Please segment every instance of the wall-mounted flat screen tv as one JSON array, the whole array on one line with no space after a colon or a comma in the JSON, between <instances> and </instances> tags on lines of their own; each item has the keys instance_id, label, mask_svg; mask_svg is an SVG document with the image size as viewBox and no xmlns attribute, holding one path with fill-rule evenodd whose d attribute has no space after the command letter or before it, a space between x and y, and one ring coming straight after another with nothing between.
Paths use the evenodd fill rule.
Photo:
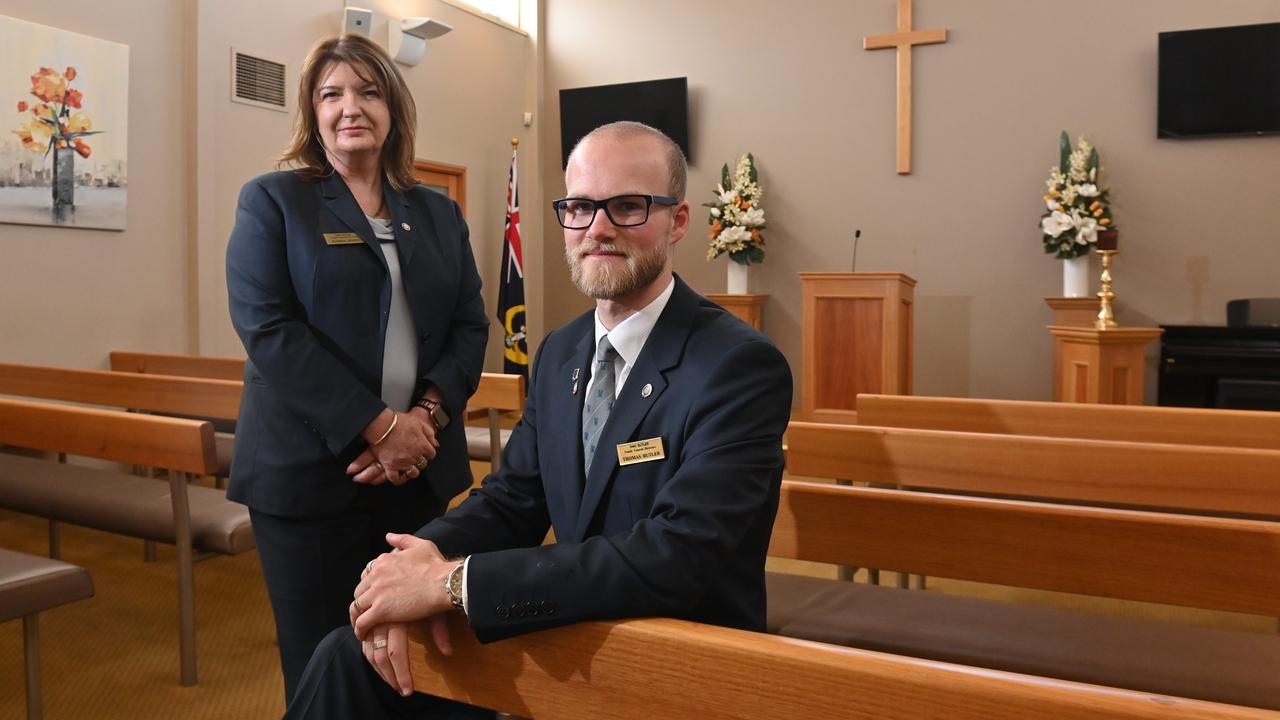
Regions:
<instances>
[{"instance_id":1,"label":"wall-mounted flat screen tv","mask_svg":"<svg viewBox=\"0 0 1280 720\"><path fill-rule=\"evenodd\" d=\"M692 162L688 126L688 88L686 77L560 90L560 109L562 156L562 165L567 165L568 156L577 141L597 127L615 121L628 120L641 122L661 130L679 145L688 159Z\"/></svg>"},{"instance_id":2,"label":"wall-mounted flat screen tv","mask_svg":"<svg viewBox=\"0 0 1280 720\"><path fill-rule=\"evenodd\" d=\"M1158 45L1158 138L1276 133L1280 131L1280 23L1263 24L1159 33Z\"/></svg>"}]
</instances>

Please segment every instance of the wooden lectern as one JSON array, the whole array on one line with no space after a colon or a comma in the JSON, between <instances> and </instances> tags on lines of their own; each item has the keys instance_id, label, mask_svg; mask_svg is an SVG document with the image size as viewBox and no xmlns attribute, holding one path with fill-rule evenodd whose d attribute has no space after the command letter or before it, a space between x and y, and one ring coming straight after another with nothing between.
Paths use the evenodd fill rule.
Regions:
<instances>
[{"instance_id":1,"label":"wooden lectern","mask_svg":"<svg viewBox=\"0 0 1280 720\"><path fill-rule=\"evenodd\" d=\"M856 397L858 393L910 394L912 390L912 359L913 309L915 280L901 273L839 272L802 272L801 277L803 304L803 331L801 413L807 421L856 423Z\"/></svg>"}]
</instances>

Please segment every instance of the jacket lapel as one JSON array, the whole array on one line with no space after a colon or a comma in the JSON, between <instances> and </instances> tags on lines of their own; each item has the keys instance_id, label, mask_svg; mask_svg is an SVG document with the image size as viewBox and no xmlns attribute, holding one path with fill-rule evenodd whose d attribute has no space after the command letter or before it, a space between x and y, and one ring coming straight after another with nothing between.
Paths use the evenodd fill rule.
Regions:
<instances>
[{"instance_id":1,"label":"jacket lapel","mask_svg":"<svg viewBox=\"0 0 1280 720\"><path fill-rule=\"evenodd\" d=\"M593 315L589 312L577 333L580 339L576 346L562 362L550 381L555 385L551 389L553 416L547 420L557 426L572 430L567 432L548 431L552 449L551 457L562 467L557 471L553 471L555 476L565 478L567 485L561 493L555 494L558 507L550 509L554 516L571 521L566 536L577 536L576 523L585 482L583 465L582 412L593 348ZM553 493L548 493L549 503Z\"/></svg>"},{"instance_id":2,"label":"jacket lapel","mask_svg":"<svg viewBox=\"0 0 1280 720\"><path fill-rule=\"evenodd\" d=\"M364 214L346 184L335 171L321 180L321 189L329 209L333 214L360 237L372 251L386 270L386 261L379 244Z\"/></svg>"},{"instance_id":3,"label":"jacket lapel","mask_svg":"<svg viewBox=\"0 0 1280 720\"><path fill-rule=\"evenodd\" d=\"M409 267L417 243L413 241L414 237L425 237L431 229L425 225L421 227L417 227L411 216L409 201L407 196L394 188L383 178L384 196L391 218L402 269Z\"/></svg>"},{"instance_id":4,"label":"jacket lapel","mask_svg":"<svg viewBox=\"0 0 1280 720\"><path fill-rule=\"evenodd\" d=\"M698 296L676 276L676 287L625 381L601 435L586 483L579 511L575 541L582 542L599 505L618 470L617 445L643 438L635 438L639 425L662 395L668 384L664 373L679 365L698 303ZM643 391L647 385L651 388L648 396ZM576 423L581 426L581 412Z\"/></svg>"}]
</instances>

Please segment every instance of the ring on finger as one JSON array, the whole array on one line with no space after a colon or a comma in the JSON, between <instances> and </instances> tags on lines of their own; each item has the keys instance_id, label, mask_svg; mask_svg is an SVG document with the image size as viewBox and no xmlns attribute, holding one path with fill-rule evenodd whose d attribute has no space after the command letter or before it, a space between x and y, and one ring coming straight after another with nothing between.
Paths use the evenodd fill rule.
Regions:
<instances>
[{"instance_id":1,"label":"ring on finger","mask_svg":"<svg viewBox=\"0 0 1280 720\"><path fill-rule=\"evenodd\" d=\"M353 605L358 612L363 612L365 608L361 605L359 597L355 597L353 600Z\"/></svg>"},{"instance_id":2,"label":"ring on finger","mask_svg":"<svg viewBox=\"0 0 1280 720\"><path fill-rule=\"evenodd\" d=\"M386 469L383 464L379 460L375 460L374 463L381 473L386 473Z\"/></svg>"},{"instance_id":3,"label":"ring on finger","mask_svg":"<svg viewBox=\"0 0 1280 720\"><path fill-rule=\"evenodd\" d=\"M370 560L366 565L364 569L366 573L371 571L374 563L374 560Z\"/></svg>"},{"instance_id":4,"label":"ring on finger","mask_svg":"<svg viewBox=\"0 0 1280 720\"><path fill-rule=\"evenodd\" d=\"M375 650L379 650L387 648L388 640L385 638L377 638L372 641L372 648Z\"/></svg>"},{"instance_id":5,"label":"ring on finger","mask_svg":"<svg viewBox=\"0 0 1280 720\"><path fill-rule=\"evenodd\" d=\"M425 469L428 463L428 459L423 455L414 466L420 471Z\"/></svg>"}]
</instances>

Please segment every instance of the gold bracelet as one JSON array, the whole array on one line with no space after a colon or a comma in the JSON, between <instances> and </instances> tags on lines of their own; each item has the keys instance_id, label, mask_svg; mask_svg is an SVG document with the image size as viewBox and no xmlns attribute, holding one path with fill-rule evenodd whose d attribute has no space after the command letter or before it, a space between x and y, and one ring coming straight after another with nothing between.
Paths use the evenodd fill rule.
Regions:
<instances>
[{"instance_id":1,"label":"gold bracelet","mask_svg":"<svg viewBox=\"0 0 1280 720\"><path fill-rule=\"evenodd\" d=\"M396 427L398 420L398 415L393 410L393 418L392 422L387 429L378 440L373 443L370 447L376 447L386 440L387 438Z\"/></svg>"}]
</instances>

